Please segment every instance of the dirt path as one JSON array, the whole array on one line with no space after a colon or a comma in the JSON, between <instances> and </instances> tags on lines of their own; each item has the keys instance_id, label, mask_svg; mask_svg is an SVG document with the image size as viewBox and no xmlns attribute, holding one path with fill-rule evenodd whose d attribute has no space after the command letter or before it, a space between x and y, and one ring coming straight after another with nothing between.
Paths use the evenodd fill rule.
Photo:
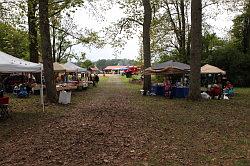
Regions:
<instances>
[{"instance_id":1,"label":"dirt path","mask_svg":"<svg viewBox=\"0 0 250 166\"><path fill-rule=\"evenodd\" d=\"M118 165L130 164L137 159L143 159L146 155L143 153L141 154L135 151L138 146L143 146L146 139L143 135L143 133L137 132L142 121L136 117L140 117L139 112L135 112L131 106L128 99L130 94L129 90L123 84L118 77L111 77L108 81L96 89L90 90L85 95L78 93L82 98L77 105L64 116L45 123L37 129L29 129L23 133L19 133L17 137L10 140L1 147L0 158L0 165L87 165L109 164Z\"/></svg>"}]
</instances>

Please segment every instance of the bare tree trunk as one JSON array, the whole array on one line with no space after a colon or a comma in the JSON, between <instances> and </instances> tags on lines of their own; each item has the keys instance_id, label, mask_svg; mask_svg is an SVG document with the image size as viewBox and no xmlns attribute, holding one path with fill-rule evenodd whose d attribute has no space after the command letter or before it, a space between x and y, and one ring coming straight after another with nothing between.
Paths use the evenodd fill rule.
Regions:
<instances>
[{"instance_id":1,"label":"bare tree trunk","mask_svg":"<svg viewBox=\"0 0 250 166\"><path fill-rule=\"evenodd\" d=\"M36 13L36 8L38 4L37 5L37 0L28 0L28 17L29 35L29 43L30 61L33 62L38 63L39 59L38 50L37 29L37 21L35 13Z\"/></svg>"},{"instance_id":2,"label":"bare tree trunk","mask_svg":"<svg viewBox=\"0 0 250 166\"><path fill-rule=\"evenodd\" d=\"M190 27L188 24L186 27L187 34L186 49L186 53L187 63L190 63L190 56L191 52L190 54L191 50L191 32ZM188 23L189 22L189 18L187 13L185 17L186 17L186 22ZM185 5L185 11L188 11L188 7L189 6Z\"/></svg>"},{"instance_id":3,"label":"bare tree trunk","mask_svg":"<svg viewBox=\"0 0 250 166\"><path fill-rule=\"evenodd\" d=\"M144 15L143 32L143 46L144 64L144 69L151 67L151 57L150 40L150 32L152 16L152 10L150 2L150 0L143 0L144 11ZM144 75L144 81L143 85L144 95L146 95L147 91L149 91L151 87L151 75Z\"/></svg>"},{"instance_id":4,"label":"bare tree trunk","mask_svg":"<svg viewBox=\"0 0 250 166\"><path fill-rule=\"evenodd\" d=\"M187 62L190 62L190 56L191 52L190 54L191 50L191 32L189 32L188 35L186 47L186 52Z\"/></svg>"},{"instance_id":5,"label":"bare tree trunk","mask_svg":"<svg viewBox=\"0 0 250 166\"><path fill-rule=\"evenodd\" d=\"M181 55L183 56L183 60L186 64L187 62L186 47L186 27L185 12L185 5L184 0L182 0L180 1L180 5L181 21L182 22L181 25L181 47L180 51L181 49Z\"/></svg>"},{"instance_id":6,"label":"bare tree trunk","mask_svg":"<svg viewBox=\"0 0 250 166\"><path fill-rule=\"evenodd\" d=\"M246 14L244 22L244 30L243 34L244 32L243 41L243 49L244 53L250 53L250 3L249 1L246 5Z\"/></svg>"},{"instance_id":7,"label":"bare tree trunk","mask_svg":"<svg viewBox=\"0 0 250 166\"><path fill-rule=\"evenodd\" d=\"M48 0L39 0L39 13L40 21L39 19L40 27L41 42L42 52L43 64L45 80L46 89L47 95L46 94L48 102L56 103L57 101L57 95L55 83L53 67L52 50L51 46L50 33L49 25L48 12Z\"/></svg>"},{"instance_id":8,"label":"bare tree trunk","mask_svg":"<svg viewBox=\"0 0 250 166\"><path fill-rule=\"evenodd\" d=\"M190 77L190 91L189 98L192 100L198 100L201 98L200 91L200 71L201 63L202 43L202 0L192 0L191 3L191 57L190 64L191 68Z\"/></svg>"},{"instance_id":9,"label":"bare tree trunk","mask_svg":"<svg viewBox=\"0 0 250 166\"><path fill-rule=\"evenodd\" d=\"M38 30L37 23L36 12L36 8L38 4L38 1L36 0L28 0L28 16L27 14L28 19L29 35L29 47L30 61L33 62L37 63L39 62L38 45L38 35L37 28ZM40 75L41 74L37 73L33 75L35 76L37 82L40 82Z\"/></svg>"}]
</instances>

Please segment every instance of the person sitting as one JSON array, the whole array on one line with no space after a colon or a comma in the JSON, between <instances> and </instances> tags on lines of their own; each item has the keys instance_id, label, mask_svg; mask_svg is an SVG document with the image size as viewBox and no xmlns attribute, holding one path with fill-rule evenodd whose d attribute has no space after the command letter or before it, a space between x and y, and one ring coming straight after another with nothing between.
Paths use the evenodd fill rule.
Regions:
<instances>
[{"instance_id":1,"label":"person sitting","mask_svg":"<svg viewBox=\"0 0 250 166\"><path fill-rule=\"evenodd\" d=\"M221 99L222 95L222 90L221 86L217 85L219 84L214 84L212 88L211 89L208 94L210 95L212 99L214 99L216 95L218 98L219 99Z\"/></svg>"},{"instance_id":2,"label":"person sitting","mask_svg":"<svg viewBox=\"0 0 250 166\"><path fill-rule=\"evenodd\" d=\"M56 83L62 83L62 80L60 76L59 75L56 79Z\"/></svg>"},{"instance_id":3,"label":"person sitting","mask_svg":"<svg viewBox=\"0 0 250 166\"><path fill-rule=\"evenodd\" d=\"M73 74L72 77L72 81L78 81L78 79L77 74Z\"/></svg>"},{"instance_id":4,"label":"person sitting","mask_svg":"<svg viewBox=\"0 0 250 166\"><path fill-rule=\"evenodd\" d=\"M16 95L19 93L20 89L20 87L16 84L15 83L13 90L13 94Z\"/></svg>"},{"instance_id":5,"label":"person sitting","mask_svg":"<svg viewBox=\"0 0 250 166\"><path fill-rule=\"evenodd\" d=\"M234 92L233 85L228 81L227 80L226 85L223 90L225 95L229 97L230 97L234 96Z\"/></svg>"},{"instance_id":6,"label":"person sitting","mask_svg":"<svg viewBox=\"0 0 250 166\"><path fill-rule=\"evenodd\" d=\"M29 92L28 94L27 89L25 85L24 84L20 84L20 86L19 84L20 90L17 95L19 97L28 97L29 96Z\"/></svg>"}]
</instances>

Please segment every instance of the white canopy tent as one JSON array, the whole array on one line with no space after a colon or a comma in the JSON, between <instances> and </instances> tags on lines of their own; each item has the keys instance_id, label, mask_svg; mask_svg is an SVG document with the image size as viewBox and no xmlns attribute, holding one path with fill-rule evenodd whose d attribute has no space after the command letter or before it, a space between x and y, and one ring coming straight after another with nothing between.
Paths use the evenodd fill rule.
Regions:
<instances>
[{"instance_id":1,"label":"white canopy tent","mask_svg":"<svg viewBox=\"0 0 250 166\"><path fill-rule=\"evenodd\" d=\"M41 98L41 102L43 106L43 112L44 110L44 104L43 95L42 70L42 64L35 63L23 60L0 51L0 73L17 73L24 72L37 73L41 73L41 94L40 92Z\"/></svg>"},{"instance_id":2,"label":"white canopy tent","mask_svg":"<svg viewBox=\"0 0 250 166\"><path fill-rule=\"evenodd\" d=\"M59 62L54 62L53 65L54 72L66 72L67 70L63 65L58 63Z\"/></svg>"},{"instance_id":3,"label":"white canopy tent","mask_svg":"<svg viewBox=\"0 0 250 166\"><path fill-rule=\"evenodd\" d=\"M221 74L225 75L226 73L227 72L217 67L207 64L201 67L201 74Z\"/></svg>"},{"instance_id":4,"label":"white canopy tent","mask_svg":"<svg viewBox=\"0 0 250 166\"><path fill-rule=\"evenodd\" d=\"M5 53L0 51L0 72L4 73L21 72L33 72L37 73L41 72L42 68L42 65L37 63L34 63L17 58Z\"/></svg>"},{"instance_id":5,"label":"white canopy tent","mask_svg":"<svg viewBox=\"0 0 250 166\"><path fill-rule=\"evenodd\" d=\"M77 72L82 73L87 72L87 69L83 68L80 67L70 62L68 62L62 65L66 68L66 71L73 72Z\"/></svg>"}]
</instances>

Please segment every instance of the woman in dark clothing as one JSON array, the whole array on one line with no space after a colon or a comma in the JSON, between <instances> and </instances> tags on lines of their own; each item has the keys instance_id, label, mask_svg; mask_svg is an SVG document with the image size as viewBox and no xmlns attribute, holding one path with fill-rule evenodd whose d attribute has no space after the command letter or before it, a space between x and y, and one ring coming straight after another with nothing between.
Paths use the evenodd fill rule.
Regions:
<instances>
[{"instance_id":1,"label":"woman in dark clothing","mask_svg":"<svg viewBox=\"0 0 250 166\"><path fill-rule=\"evenodd\" d=\"M94 80L98 85L99 80L99 76L96 74L95 73Z\"/></svg>"}]
</instances>

